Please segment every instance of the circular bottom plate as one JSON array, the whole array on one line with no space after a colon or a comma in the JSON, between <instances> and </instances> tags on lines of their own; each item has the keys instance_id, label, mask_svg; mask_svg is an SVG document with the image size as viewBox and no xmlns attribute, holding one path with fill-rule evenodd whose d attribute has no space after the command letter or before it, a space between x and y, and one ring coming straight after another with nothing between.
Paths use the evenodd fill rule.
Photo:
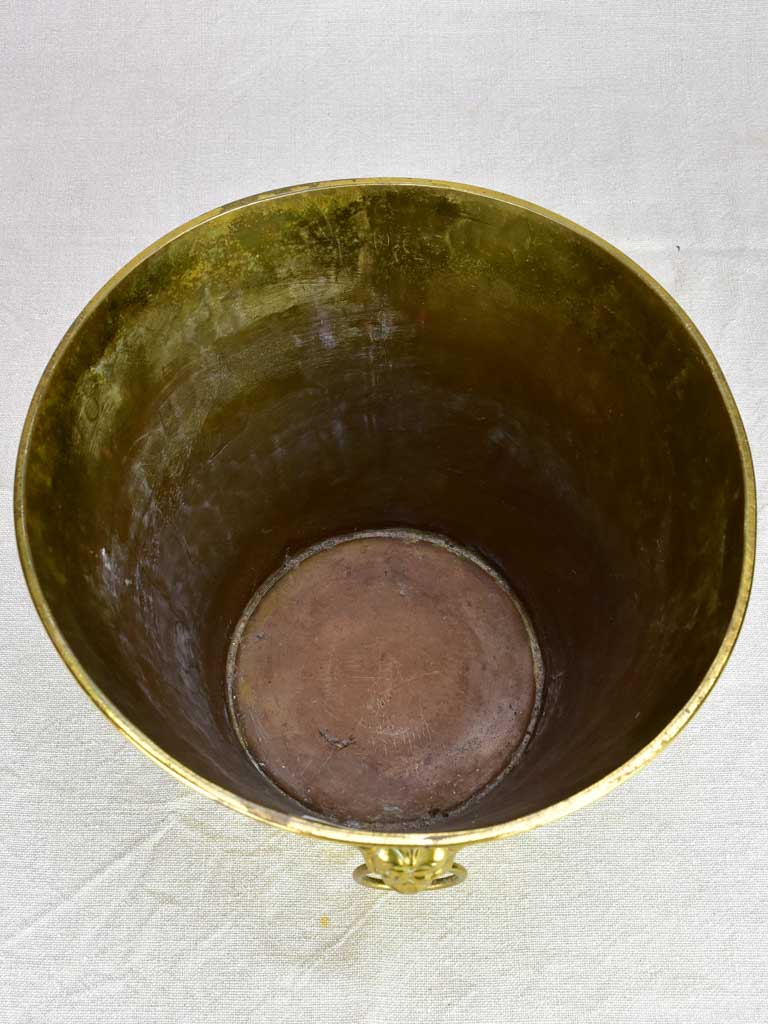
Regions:
<instances>
[{"instance_id":1,"label":"circular bottom plate","mask_svg":"<svg viewBox=\"0 0 768 1024\"><path fill-rule=\"evenodd\" d=\"M262 586L247 607L233 638L228 667L229 710L241 741L252 759L279 787L316 812L343 822L387 823L420 821L455 810L493 782L519 757L534 724L541 688L540 657L529 623L504 581L476 557L433 535L393 530L347 536L323 543L292 560Z\"/></svg>"}]
</instances>

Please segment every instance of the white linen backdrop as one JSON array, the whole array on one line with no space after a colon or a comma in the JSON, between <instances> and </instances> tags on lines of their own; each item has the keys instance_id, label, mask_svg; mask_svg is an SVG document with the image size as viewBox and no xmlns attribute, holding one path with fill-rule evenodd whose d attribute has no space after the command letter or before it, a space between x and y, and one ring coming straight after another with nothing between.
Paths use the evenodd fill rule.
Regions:
<instances>
[{"instance_id":1,"label":"white linen backdrop","mask_svg":"<svg viewBox=\"0 0 768 1024\"><path fill-rule=\"evenodd\" d=\"M768 338L768 9L763 0L718 3L689 0L524 0L360 0L353 2L5 0L0 5L0 351L4 368L0 404L0 1023L7 1024L214 1024L239 1021L440 1024L524 1021L564 1024L760 1024L768 1013L768 738L766 550L761 542L750 614L726 674L693 724L655 764L606 799L550 827L514 840L465 850L470 881L451 892L409 899L361 890L350 881L356 851L302 840L249 822L193 793L142 756L86 700L55 653L32 608L18 566L11 516L13 465L23 418L37 380L67 325L99 286L137 251L177 224L223 202L281 185L347 176L402 175L453 179L507 191L559 211L611 240L655 275L681 302L713 346L743 414L756 457L760 509L766 504Z\"/></svg>"}]
</instances>

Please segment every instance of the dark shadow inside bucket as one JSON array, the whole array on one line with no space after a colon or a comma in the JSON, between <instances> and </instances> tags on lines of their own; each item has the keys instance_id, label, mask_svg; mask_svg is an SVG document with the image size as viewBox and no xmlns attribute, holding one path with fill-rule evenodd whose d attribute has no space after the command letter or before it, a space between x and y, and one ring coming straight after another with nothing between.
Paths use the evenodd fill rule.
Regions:
<instances>
[{"instance_id":1,"label":"dark shadow inside bucket","mask_svg":"<svg viewBox=\"0 0 768 1024\"><path fill-rule=\"evenodd\" d=\"M502 749L515 757L514 725L485 765L476 797L466 775L476 764L460 746L482 747L469 723L499 723L498 697L513 664L483 647L484 663L498 668L498 687L455 683L449 729L440 699L440 680L465 678L453 663L478 652L456 626L456 649L447 662L428 617L443 597L426 581L408 646L398 609L381 679L345 654L347 670L329 677L328 658L317 657L317 701L306 685L272 717L270 729L284 732L280 757L313 757L295 730L318 735L327 773L355 781L366 824L451 830L502 823L560 801L617 768L654 738L690 699L718 651L734 609L743 556L744 480L737 440L713 371L679 314L629 266L586 236L538 212L479 195L432 186L345 185L233 208L180 235L143 261L79 321L73 338L51 372L31 432L23 498L34 567L53 616L74 655L110 701L169 755L216 784L269 809L345 822L361 819L359 811L283 791L244 749L226 706L227 654L244 610L260 587L290 559L327 540L363 531L414 530L446 539L500 576L529 621L541 655L542 694L535 727L510 771L494 773ZM375 734L381 681L413 711L415 725L392 738L392 758L424 795L401 816L387 795L387 770L371 770L364 739ZM330 687L348 687L358 733L338 734L326 715ZM383 622L384 597L362 587L354 593L361 617ZM255 663L267 689L276 676L266 660ZM396 668L407 655L421 666L422 675ZM507 628L491 614L503 652ZM456 581L455 602L473 587ZM462 800L451 802L451 772ZM434 564L435 581L451 570Z\"/></svg>"}]
</instances>

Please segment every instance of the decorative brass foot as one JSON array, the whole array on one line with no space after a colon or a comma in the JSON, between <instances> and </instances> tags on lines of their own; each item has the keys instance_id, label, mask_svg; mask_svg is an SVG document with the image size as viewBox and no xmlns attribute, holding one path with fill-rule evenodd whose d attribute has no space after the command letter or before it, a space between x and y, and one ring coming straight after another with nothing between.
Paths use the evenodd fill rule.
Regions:
<instances>
[{"instance_id":1,"label":"decorative brass foot","mask_svg":"<svg viewBox=\"0 0 768 1024\"><path fill-rule=\"evenodd\" d=\"M467 872L463 866L453 862L460 847L382 847L366 846L360 848L366 861L353 872L354 880L364 886L376 889L390 889L402 894L411 894L450 887L465 880Z\"/></svg>"}]
</instances>

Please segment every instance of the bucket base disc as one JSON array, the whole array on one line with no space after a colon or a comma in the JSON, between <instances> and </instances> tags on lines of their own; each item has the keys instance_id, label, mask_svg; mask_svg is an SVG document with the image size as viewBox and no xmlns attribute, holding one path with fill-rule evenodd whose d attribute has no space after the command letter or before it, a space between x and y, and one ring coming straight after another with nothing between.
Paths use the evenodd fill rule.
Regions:
<instances>
[{"instance_id":1,"label":"bucket base disc","mask_svg":"<svg viewBox=\"0 0 768 1024\"><path fill-rule=\"evenodd\" d=\"M294 558L264 584L250 602L233 636L228 665L228 698L233 724L249 756L274 783L312 810L339 822L377 824L424 822L457 809L496 780L519 758L534 725L541 695L541 668L537 645L527 618L505 582L478 558L437 536L405 530L387 530L336 537Z\"/></svg>"}]
</instances>

